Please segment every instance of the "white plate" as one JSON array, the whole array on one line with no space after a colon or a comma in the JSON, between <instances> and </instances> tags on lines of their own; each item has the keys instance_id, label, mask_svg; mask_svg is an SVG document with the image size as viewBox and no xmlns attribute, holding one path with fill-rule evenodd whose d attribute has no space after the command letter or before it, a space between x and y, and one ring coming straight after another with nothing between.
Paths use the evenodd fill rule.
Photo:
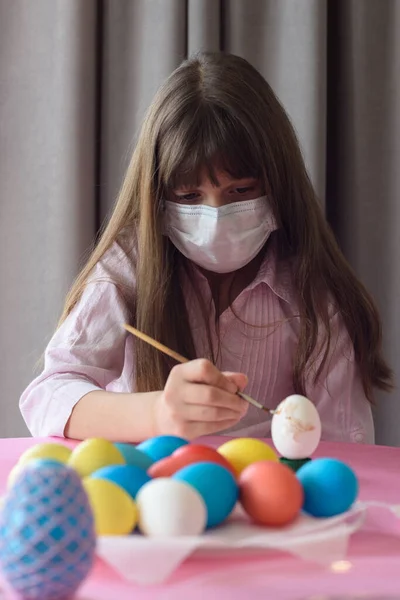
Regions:
<instances>
[{"instance_id":1,"label":"white plate","mask_svg":"<svg viewBox=\"0 0 400 600\"><path fill-rule=\"evenodd\" d=\"M125 579L141 584L160 583L166 580L186 558L192 555L201 556L224 557L233 553L240 554L268 553L275 550L286 551L304 559L326 564L345 558L348 540L351 534L362 526L367 508L360 503L347 513L330 519L318 519L302 514L291 525L281 528L264 527L252 524L241 512L239 507L225 524L198 537L161 538L148 538L138 534L121 537L101 537L98 541L98 555L111 566Z\"/></svg>"}]
</instances>

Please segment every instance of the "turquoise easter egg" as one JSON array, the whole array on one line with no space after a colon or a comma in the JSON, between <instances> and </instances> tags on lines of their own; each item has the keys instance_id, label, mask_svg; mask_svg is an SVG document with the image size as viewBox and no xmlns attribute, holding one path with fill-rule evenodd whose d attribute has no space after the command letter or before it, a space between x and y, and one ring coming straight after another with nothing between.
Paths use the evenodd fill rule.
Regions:
<instances>
[{"instance_id":1,"label":"turquoise easter egg","mask_svg":"<svg viewBox=\"0 0 400 600\"><path fill-rule=\"evenodd\" d=\"M296 475L302 485L304 492L304 498L303 511L315 517L330 517L341 514L348 511L357 498L359 486L357 477L353 470L346 464L336 459L330 458L319 458L308 462L297 471Z\"/></svg>"},{"instance_id":2,"label":"turquoise easter egg","mask_svg":"<svg viewBox=\"0 0 400 600\"><path fill-rule=\"evenodd\" d=\"M207 527L215 527L224 521L231 513L238 499L239 490L237 482L232 473L222 466L216 463L206 462L199 462L185 467L173 475L173 478L187 483L197 490L202 497L207 507Z\"/></svg>"},{"instance_id":3,"label":"turquoise easter egg","mask_svg":"<svg viewBox=\"0 0 400 600\"><path fill-rule=\"evenodd\" d=\"M146 472L146 471L136 466L130 465L116 465L112 466L103 467L91 475L91 479L106 479L120 486L134 499L135 499L138 492L144 484L151 480L151 478Z\"/></svg>"},{"instance_id":4,"label":"turquoise easter egg","mask_svg":"<svg viewBox=\"0 0 400 600\"><path fill-rule=\"evenodd\" d=\"M55 600L72 596L90 571L95 555L95 536L93 515L79 476L75 471L62 463L49 460L33 460L22 469L5 498L1 513L0 536L0 564L3 575L13 589L19 596L28 600Z\"/></svg>"},{"instance_id":5,"label":"turquoise easter egg","mask_svg":"<svg viewBox=\"0 0 400 600\"><path fill-rule=\"evenodd\" d=\"M187 440L176 436L170 436L167 435L163 436L159 436L148 439L137 446L137 449L147 454L155 462L156 462L171 455L175 450L189 443Z\"/></svg>"},{"instance_id":6,"label":"turquoise easter egg","mask_svg":"<svg viewBox=\"0 0 400 600\"><path fill-rule=\"evenodd\" d=\"M154 462L152 458L147 454L131 444L125 443L115 443L116 448L120 451L128 465L136 466L145 470L147 470Z\"/></svg>"}]
</instances>

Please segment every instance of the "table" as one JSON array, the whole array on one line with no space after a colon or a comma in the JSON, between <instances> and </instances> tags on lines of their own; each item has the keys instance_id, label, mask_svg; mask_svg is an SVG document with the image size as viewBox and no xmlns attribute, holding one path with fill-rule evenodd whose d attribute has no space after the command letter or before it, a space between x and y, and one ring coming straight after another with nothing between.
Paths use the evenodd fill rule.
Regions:
<instances>
[{"instance_id":1,"label":"table","mask_svg":"<svg viewBox=\"0 0 400 600\"><path fill-rule=\"evenodd\" d=\"M383 533L360 531L353 536L350 542L348 559L334 569L322 567L296 559L290 555L275 553L257 557L191 558L177 571L167 584L161 586L141 587L124 582L106 565L98 560L91 574L78 593L77 600L141 600L145 599L180 600L214 599L225 600L335 600L341 598L385 600L389 598L400 600L400 520L397 529ZM321 443L315 456L331 456L345 461L355 469L360 481L360 499L365 500L376 500L400 505L400 448L396 448L350 444ZM0 494L4 492L7 475L23 451L34 444L47 440L24 439L0 439ZM200 439L200 443L215 445L221 442L221 438Z\"/></svg>"}]
</instances>

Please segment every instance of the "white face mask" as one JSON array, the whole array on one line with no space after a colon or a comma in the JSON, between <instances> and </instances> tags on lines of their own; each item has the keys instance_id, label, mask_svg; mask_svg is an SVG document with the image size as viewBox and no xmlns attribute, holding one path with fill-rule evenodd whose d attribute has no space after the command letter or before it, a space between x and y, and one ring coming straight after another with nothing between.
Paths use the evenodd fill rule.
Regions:
<instances>
[{"instance_id":1,"label":"white face mask","mask_svg":"<svg viewBox=\"0 0 400 600\"><path fill-rule=\"evenodd\" d=\"M207 270L219 273L228 273L238 270L250 262L259 252L270 235L277 227L268 198L265 196L257 199L237 202L216 208L203 205L183 205L173 202L166 201L164 220L165 233L181 253L193 262Z\"/></svg>"}]
</instances>

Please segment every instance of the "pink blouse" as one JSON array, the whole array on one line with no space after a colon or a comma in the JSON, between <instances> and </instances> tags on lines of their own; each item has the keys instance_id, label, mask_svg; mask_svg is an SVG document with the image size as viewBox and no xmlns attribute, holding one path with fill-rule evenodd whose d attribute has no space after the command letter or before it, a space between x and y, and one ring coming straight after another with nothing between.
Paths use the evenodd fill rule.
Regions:
<instances>
[{"instance_id":1,"label":"pink blouse","mask_svg":"<svg viewBox=\"0 0 400 600\"><path fill-rule=\"evenodd\" d=\"M65 426L74 406L88 392L100 389L115 392L129 392L133 390L135 338L124 330L123 325L127 320L127 310L114 282L118 280L135 290L135 252L116 242L97 265L80 301L60 328L55 333L46 350L44 370L24 391L20 400L21 412L33 436L63 436ZM276 254L272 248L268 253L255 279L233 302L233 312L229 307L220 317L220 349L217 365L222 371L245 372L250 380L245 392L269 408L274 408L286 397L294 392L292 384L292 363L298 339L299 322L289 264L277 260ZM321 417L324 440L374 443L374 429L371 409L363 391L352 345L340 315L331 307L332 352L316 385L311 379L307 385L306 394L315 404ZM269 437L270 431L270 418L267 413L250 406L246 415L239 424L223 433L239 436ZM206 341L194 290L184 278L183 287L196 349L197 356L206 356ZM199 288L203 297L210 305L210 324L213 332L213 344L218 340L213 328L215 313L207 280L198 272Z\"/></svg>"}]
</instances>

